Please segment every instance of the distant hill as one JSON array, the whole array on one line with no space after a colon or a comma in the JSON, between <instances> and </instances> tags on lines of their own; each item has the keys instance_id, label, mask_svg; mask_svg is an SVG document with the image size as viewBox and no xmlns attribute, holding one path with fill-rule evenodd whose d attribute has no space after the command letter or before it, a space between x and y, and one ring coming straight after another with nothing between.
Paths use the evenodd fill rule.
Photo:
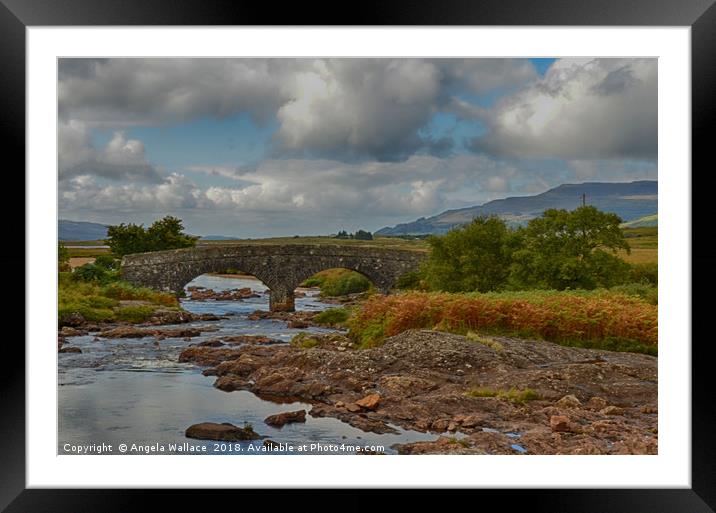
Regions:
<instances>
[{"instance_id":1,"label":"distant hill","mask_svg":"<svg viewBox=\"0 0 716 513\"><path fill-rule=\"evenodd\" d=\"M491 201L482 205L446 211L428 218L423 217L415 221L377 230L376 235L411 235L442 234L457 226L468 223L473 219L481 215L496 215L513 225L519 225L539 216L547 209L554 208L572 210L582 205L582 194L586 194L586 202L604 211L617 213L626 223L658 212L658 188L657 181L636 181L628 183L604 183L596 182L577 184L564 184L537 195L531 196L511 197Z\"/></svg>"},{"instance_id":2,"label":"distant hill","mask_svg":"<svg viewBox=\"0 0 716 513\"><path fill-rule=\"evenodd\" d=\"M658 227L658 214L653 214L636 219L622 224L621 226L624 228L635 228L654 227Z\"/></svg>"},{"instance_id":3,"label":"distant hill","mask_svg":"<svg viewBox=\"0 0 716 513\"><path fill-rule=\"evenodd\" d=\"M205 236L200 236L201 241L202 240L236 240L236 237L231 236L217 235L207 235Z\"/></svg>"},{"instance_id":4,"label":"distant hill","mask_svg":"<svg viewBox=\"0 0 716 513\"><path fill-rule=\"evenodd\" d=\"M96 240L104 239L107 235L107 226L101 224L89 222L75 221L64 220L60 219L58 225L58 240L65 240L73 241Z\"/></svg>"}]
</instances>

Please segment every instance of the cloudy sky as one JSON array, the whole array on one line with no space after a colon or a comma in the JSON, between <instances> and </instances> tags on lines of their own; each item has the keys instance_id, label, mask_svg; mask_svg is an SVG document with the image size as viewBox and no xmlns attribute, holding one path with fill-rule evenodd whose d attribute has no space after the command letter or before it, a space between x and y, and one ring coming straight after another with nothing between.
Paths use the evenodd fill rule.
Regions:
<instances>
[{"instance_id":1,"label":"cloudy sky","mask_svg":"<svg viewBox=\"0 0 716 513\"><path fill-rule=\"evenodd\" d=\"M245 237L322 234L361 228L369 230L507 196L535 194L562 183L593 181L618 182L657 178L657 60L649 59L61 59L59 65L59 206L61 218L115 224L122 222L149 223L169 213L182 218L189 233Z\"/></svg>"}]
</instances>

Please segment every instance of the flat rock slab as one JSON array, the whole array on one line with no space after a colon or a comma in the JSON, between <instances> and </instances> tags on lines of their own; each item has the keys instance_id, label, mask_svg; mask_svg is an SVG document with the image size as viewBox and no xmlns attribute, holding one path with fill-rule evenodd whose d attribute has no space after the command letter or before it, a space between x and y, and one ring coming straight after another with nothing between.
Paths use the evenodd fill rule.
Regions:
<instances>
[{"instance_id":1,"label":"flat rock slab","mask_svg":"<svg viewBox=\"0 0 716 513\"><path fill-rule=\"evenodd\" d=\"M281 413L269 416L263 421L267 424L276 427L281 427L286 424L289 423L305 422L306 418L306 411L302 409L302 410Z\"/></svg>"}]
</instances>

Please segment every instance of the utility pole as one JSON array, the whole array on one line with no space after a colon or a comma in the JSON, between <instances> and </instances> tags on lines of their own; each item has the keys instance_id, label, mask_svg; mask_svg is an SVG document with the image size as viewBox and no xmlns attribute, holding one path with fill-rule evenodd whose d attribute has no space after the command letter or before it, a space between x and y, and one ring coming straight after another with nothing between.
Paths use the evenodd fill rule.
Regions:
<instances>
[{"instance_id":1,"label":"utility pole","mask_svg":"<svg viewBox=\"0 0 716 513\"><path fill-rule=\"evenodd\" d=\"M582 206L586 206L586 193L583 193L582 196Z\"/></svg>"}]
</instances>

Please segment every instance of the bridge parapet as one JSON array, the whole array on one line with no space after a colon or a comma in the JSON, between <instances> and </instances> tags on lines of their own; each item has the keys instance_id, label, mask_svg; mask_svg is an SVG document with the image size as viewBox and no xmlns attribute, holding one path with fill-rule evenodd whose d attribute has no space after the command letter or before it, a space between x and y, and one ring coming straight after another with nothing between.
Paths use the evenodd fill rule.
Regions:
<instances>
[{"instance_id":1,"label":"bridge parapet","mask_svg":"<svg viewBox=\"0 0 716 513\"><path fill-rule=\"evenodd\" d=\"M208 272L219 272L232 268L251 274L260 280L271 290L270 301L271 310L294 310L293 291L304 280L320 271L332 268L345 268L359 272L371 280L381 292L388 293L400 276L416 269L427 256L424 252L365 246L331 245L261 245L218 244L174 250L127 255L122 260L122 277L133 284L168 291L178 292L195 277Z\"/></svg>"}]
</instances>

